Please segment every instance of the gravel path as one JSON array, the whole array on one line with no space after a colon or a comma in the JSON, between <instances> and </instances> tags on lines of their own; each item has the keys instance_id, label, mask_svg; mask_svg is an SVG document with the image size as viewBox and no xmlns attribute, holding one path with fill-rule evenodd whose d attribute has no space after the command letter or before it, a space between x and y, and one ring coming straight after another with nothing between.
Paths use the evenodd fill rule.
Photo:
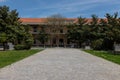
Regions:
<instances>
[{"instance_id":1,"label":"gravel path","mask_svg":"<svg viewBox=\"0 0 120 80\"><path fill-rule=\"evenodd\" d=\"M47 49L41 52L30 57L15 63L11 65L4 68L0 69L0 80L120 80L120 66L111 62L105 60L91 55L82 51L81 51L78 49L73 49L55 48L50 48L52 49Z\"/></svg>"}]
</instances>

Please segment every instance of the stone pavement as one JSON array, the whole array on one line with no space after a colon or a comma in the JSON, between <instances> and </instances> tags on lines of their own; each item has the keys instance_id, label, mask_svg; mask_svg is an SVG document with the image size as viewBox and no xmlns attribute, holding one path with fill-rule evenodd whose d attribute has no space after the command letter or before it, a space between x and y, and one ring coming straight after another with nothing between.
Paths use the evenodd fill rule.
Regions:
<instances>
[{"instance_id":1,"label":"stone pavement","mask_svg":"<svg viewBox=\"0 0 120 80\"><path fill-rule=\"evenodd\" d=\"M120 80L120 66L111 62L105 60L94 56L84 52L78 49L56 48L51 48L47 49L46 49L41 52L38 53L32 56L20 61L8 66L4 68L0 69L0 80Z\"/></svg>"}]
</instances>

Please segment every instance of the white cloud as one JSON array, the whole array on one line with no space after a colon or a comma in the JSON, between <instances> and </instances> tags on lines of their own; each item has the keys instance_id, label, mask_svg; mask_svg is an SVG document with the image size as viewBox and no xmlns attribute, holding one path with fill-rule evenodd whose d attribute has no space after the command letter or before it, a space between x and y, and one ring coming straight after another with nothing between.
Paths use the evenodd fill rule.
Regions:
<instances>
[{"instance_id":1,"label":"white cloud","mask_svg":"<svg viewBox=\"0 0 120 80\"><path fill-rule=\"evenodd\" d=\"M49 3L46 7L46 5L42 5L42 7L31 8L27 10L30 11L37 11L42 9L43 10L49 9L50 10L51 9L58 10L62 11L61 10L64 12L65 12L69 11L67 12L74 11L81 10L79 11L87 10L91 8L96 6L97 4L102 3L108 2L110 0L92 0L94 1L88 0L75 0L74 2L72 1L73 2L67 1L69 2L65 1L58 3L54 3L50 5Z\"/></svg>"},{"instance_id":2,"label":"white cloud","mask_svg":"<svg viewBox=\"0 0 120 80\"><path fill-rule=\"evenodd\" d=\"M119 9L117 8L114 8L115 7L114 5L116 5L120 4L120 1L119 0L113 1L115 0L62 0L58 2L49 3L45 2L47 3L43 2L46 4L41 4L41 6L38 5L37 7L37 4L35 8L26 9L26 11L39 12L40 14L40 16L38 17L45 16L49 16L50 14L54 14L58 13L63 14L69 14L78 15L80 14L85 15L94 13L103 14L101 13L106 13L106 11L109 12L111 11L112 13L113 9L113 8L115 9L113 10ZM108 6L112 7L110 8L112 9L108 9ZM91 11L92 12L87 12L87 11ZM104 5L105 7L105 8L103 7ZM100 8L101 10L99 10ZM102 6L102 9L101 8Z\"/></svg>"}]
</instances>

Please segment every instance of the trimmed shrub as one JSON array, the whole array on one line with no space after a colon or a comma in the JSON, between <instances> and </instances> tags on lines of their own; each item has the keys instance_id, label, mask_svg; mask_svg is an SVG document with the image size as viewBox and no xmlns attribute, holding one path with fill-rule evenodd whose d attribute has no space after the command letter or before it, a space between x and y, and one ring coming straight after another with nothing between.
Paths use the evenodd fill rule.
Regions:
<instances>
[{"instance_id":1,"label":"trimmed shrub","mask_svg":"<svg viewBox=\"0 0 120 80\"><path fill-rule=\"evenodd\" d=\"M31 49L31 45L25 45L25 49L27 50Z\"/></svg>"},{"instance_id":2,"label":"trimmed shrub","mask_svg":"<svg viewBox=\"0 0 120 80\"><path fill-rule=\"evenodd\" d=\"M33 41L32 37L31 39L26 39L25 42L25 49L29 50L32 46L33 42Z\"/></svg>"},{"instance_id":3,"label":"trimmed shrub","mask_svg":"<svg viewBox=\"0 0 120 80\"><path fill-rule=\"evenodd\" d=\"M29 45L15 45L14 48L16 50L28 50L32 47Z\"/></svg>"},{"instance_id":4,"label":"trimmed shrub","mask_svg":"<svg viewBox=\"0 0 120 80\"><path fill-rule=\"evenodd\" d=\"M94 50L101 50L102 48L103 43L103 39L100 39L92 41L91 46Z\"/></svg>"},{"instance_id":5,"label":"trimmed shrub","mask_svg":"<svg viewBox=\"0 0 120 80\"><path fill-rule=\"evenodd\" d=\"M25 50L25 45L15 45L14 48L16 50Z\"/></svg>"}]
</instances>

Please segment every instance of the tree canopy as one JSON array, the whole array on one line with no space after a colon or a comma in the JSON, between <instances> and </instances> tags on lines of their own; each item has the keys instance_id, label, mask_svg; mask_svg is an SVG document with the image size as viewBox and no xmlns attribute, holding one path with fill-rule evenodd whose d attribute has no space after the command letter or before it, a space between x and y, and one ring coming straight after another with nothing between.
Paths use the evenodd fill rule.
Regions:
<instances>
[{"instance_id":1,"label":"tree canopy","mask_svg":"<svg viewBox=\"0 0 120 80\"><path fill-rule=\"evenodd\" d=\"M68 39L74 40L76 42L81 42L83 43L88 41L88 39L91 44L91 46L92 46L96 49L103 49L107 50L109 49L113 49L114 42L115 43L120 43L120 18L118 17L118 13L115 13L112 15L108 13L106 13L105 18L100 18L96 15L95 14L90 17L93 17L89 19L91 20L88 19L87 21L87 18L78 17L78 24L76 25L77 24L72 25L67 34L68 34ZM94 43L94 47L93 45Z\"/></svg>"},{"instance_id":2,"label":"tree canopy","mask_svg":"<svg viewBox=\"0 0 120 80\"><path fill-rule=\"evenodd\" d=\"M20 19L19 16L19 15L16 9L14 10L10 10L10 8L9 7L4 5L5 6L0 6L0 42L3 43L4 49L5 51L6 47L5 47L8 42L13 42L17 40L19 39L17 38L23 37L26 32L24 27L21 23L19 19Z\"/></svg>"}]
</instances>

